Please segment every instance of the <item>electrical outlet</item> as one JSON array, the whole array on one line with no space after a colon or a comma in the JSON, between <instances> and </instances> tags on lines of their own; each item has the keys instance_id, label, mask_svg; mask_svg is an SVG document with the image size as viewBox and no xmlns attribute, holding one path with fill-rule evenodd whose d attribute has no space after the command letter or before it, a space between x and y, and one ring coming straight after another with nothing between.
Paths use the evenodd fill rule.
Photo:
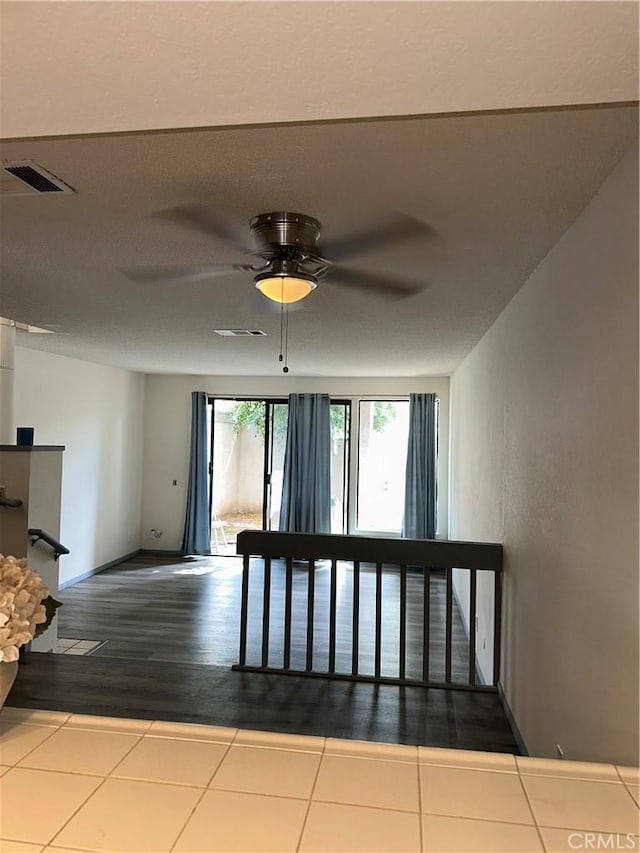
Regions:
<instances>
[{"instance_id":1,"label":"electrical outlet","mask_svg":"<svg viewBox=\"0 0 640 853\"><path fill-rule=\"evenodd\" d=\"M161 537L163 533L162 529L151 528L150 531L150 536L153 538L157 539Z\"/></svg>"},{"instance_id":2,"label":"electrical outlet","mask_svg":"<svg viewBox=\"0 0 640 853\"><path fill-rule=\"evenodd\" d=\"M564 752L562 748L559 744L556 744L556 758L562 760L565 758Z\"/></svg>"}]
</instances>

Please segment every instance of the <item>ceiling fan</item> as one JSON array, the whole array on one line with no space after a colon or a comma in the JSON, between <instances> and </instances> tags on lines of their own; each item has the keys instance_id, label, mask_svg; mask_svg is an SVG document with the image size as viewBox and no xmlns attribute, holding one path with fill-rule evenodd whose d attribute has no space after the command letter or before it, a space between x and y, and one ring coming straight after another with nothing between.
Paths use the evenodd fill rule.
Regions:
<instances>
[{"instance_id":1,"label":"ceiling fan","mask_svg":"<svg viewBox=\"0 0 640 853\"><path fill-rule=\"evenodd\" d=\"M409 216L399 214L388 216L360 232L318 246L322 227L318 220L307 215L289 212L270 212L261 214L250 220L249 227L214 208L203 206L171 208L157 215L223 239L244 253L254 257L253 262L245 264L196 264L142 267L121 269L124 275L139 283L197 281L235 272L252 274L256 288L268 299L285 306L303 300L325 279L339 285L369 292L384 298L405 298L423 290L425 286L341 266L339 262L366 251L400 243L408 240L433 239L437 234L430 226Z\"/></svg>"}]
</instances>

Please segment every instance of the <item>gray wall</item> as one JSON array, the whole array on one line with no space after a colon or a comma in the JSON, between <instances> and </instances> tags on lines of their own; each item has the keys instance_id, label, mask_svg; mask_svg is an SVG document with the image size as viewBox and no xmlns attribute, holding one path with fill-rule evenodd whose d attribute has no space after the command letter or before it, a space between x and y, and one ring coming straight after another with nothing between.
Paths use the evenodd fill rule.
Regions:
<instances>
[{"instance_id":1,"label":"gray wall","mask_svg":"<svg viewBox=\"0 0 640 853\"><path fill-rule=\"evenodd\" d=\"M450 529L452 538L505 542L505 578L502 680L506 696L531 754L551 757L558 742L568 758L638 764L638 198L637 147L627 153L589 204L452 377L452 432ZM480 606L479 647L485 637L487 598L483 593Z\"/></svg>"}]
</instances>

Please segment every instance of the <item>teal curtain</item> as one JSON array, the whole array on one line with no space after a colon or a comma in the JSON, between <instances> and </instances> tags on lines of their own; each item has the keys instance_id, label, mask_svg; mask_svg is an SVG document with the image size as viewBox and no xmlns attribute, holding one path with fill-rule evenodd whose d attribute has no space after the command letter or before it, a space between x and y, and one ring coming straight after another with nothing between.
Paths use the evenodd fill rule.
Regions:
<instances>
[{"instance_id":1,"label":"teal curtain","mask_svg":"<svg viewBox=\"0 0 640 853\"><path fill-rule=\"evenodd\" d=\"M206 417L207 395L202 392L192 392L191 435L186 514L182 551L186 554L210 554L209 477L207 459L207 428Z\"/></svg>"},{"instance_id":2,"label":"teal curtain","mask_svg":"<svg viewBox=\"0 0 640 853\"><path fill-rule=\"evenodd\" d=\"M435 538L436 524L436 395L431 394L410 394L409 433L407 455L404 512L402 536L407 538L430 539Z\"/></svg>"},{"instance_id":3,"label":"teal curtain","mask_svg":"<svg viewBox=\"0 0 640 853\"><path fill-rule=\"evenodd\" d=\"M328 394L290 394L289 398L287 434L284 462L282 499L279 522L279 531L291 532L330 533L331 526L330 483L330 403Z\"/></svg>"}]
</instances>

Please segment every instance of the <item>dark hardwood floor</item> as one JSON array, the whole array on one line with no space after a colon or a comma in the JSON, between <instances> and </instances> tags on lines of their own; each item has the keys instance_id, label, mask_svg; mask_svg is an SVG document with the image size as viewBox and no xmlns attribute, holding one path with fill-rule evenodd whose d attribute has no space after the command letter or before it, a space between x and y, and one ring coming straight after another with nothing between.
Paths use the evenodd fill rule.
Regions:
<instances>
[{"instance_id":1,"label":"dark hardwood floor","mask_svg":"<svg viewBox=\"0 0 640 853\"><path fill-rule=\"evenodd\" d=\"M95 654L100 656L193 663L229 667L238 660L242 558L210 557L158 562L158 557L139 556L64 590L60 596L66 605L59 611L59 637L107 641ZM400 580L397 570L383 574L383 640L382 675L398 676ZM423 573L409 571L407 581L407 677L419 679L422 673L423 623ZM338 564L336 667L339 672L351 672L353 570L349 564ZM374 673L375 605L375 570L363 564L360 575L359 668L362 674ZM444 678L445 602L444 577L432 575L430 605L430 673L433 680ZM329 562L318 562L315 572L314 668L328 667ZM292 668L304 668L306 650L307 566L303 563L293 563ZM261 662L263 568L261 560L252 560L250 584L247 664L252 665ZM285 569L283 561L273 561L271 578L270 665L280 666L283 641ZM453 679L464 682L468 674L468 645L461 618L454 606L453 634Z\"/></svg>"},{"instance_id":2,"label":"dark hardwood floor","mask_svg":"<svg viewBox=\"0 0 640 853\"><path fill-rule=\"evenodd\" d=\"M370 740L510 752L518 751L497 694L355 683L301 677L232 672L229 667L237 661L241 568L240 559L220 557L162 560L156 555L141 555L60 592L64 606L59 612L59 637L109 641L90 657L30 654L13 687L8 704L83 713L170 720ZM383 658L383 675L397 672L397 619L398 577L391 572L384 579L383 628L388 650ZM408 674L421 671L421 575L408 578ZM374 572L363 569L361 579L361 642L359 659L362 672L373 670L372 602L374 598ZM351 603L352 572L346 568L341 571L338 608L339 638L337 659L345 670L350 669ZM435 677L442 671L444 648L444 583L434 576L431 597L431 670ZM294 660L303 658L306 609L306 567L300 566L294 577ZM453 626L454 679L467 671L467 643L459 615ZM320 565L316 572L316 613L320 625L328 603L328 567ZM271 606L276 614L283 604L282 566L273 565ZM261 610L261 564L257 560L251 571L255 581L250 600L253 614ZM257 662L261 626L257 618L250 618L249 647ZM271 635L274 656L279 646L280 619L273 618ZM316 631L318 659L327 655L326 640Z\"/></svg>"},{"instance_id":3,"label":"dark hardwood floor","mask_svg":"<svg viewBox=\"0 0 640 853\"><path fill-rule=\"evenodd\" d=\"M203 665L97 657L75 657L47 654L30 654L26 665L21 665L8 704L20 707L43 708L77 713L164 720L384 742L517 753L518 750L496 694L347 682L291 676L234 672Z\"/></svg>"}]
</instances>

